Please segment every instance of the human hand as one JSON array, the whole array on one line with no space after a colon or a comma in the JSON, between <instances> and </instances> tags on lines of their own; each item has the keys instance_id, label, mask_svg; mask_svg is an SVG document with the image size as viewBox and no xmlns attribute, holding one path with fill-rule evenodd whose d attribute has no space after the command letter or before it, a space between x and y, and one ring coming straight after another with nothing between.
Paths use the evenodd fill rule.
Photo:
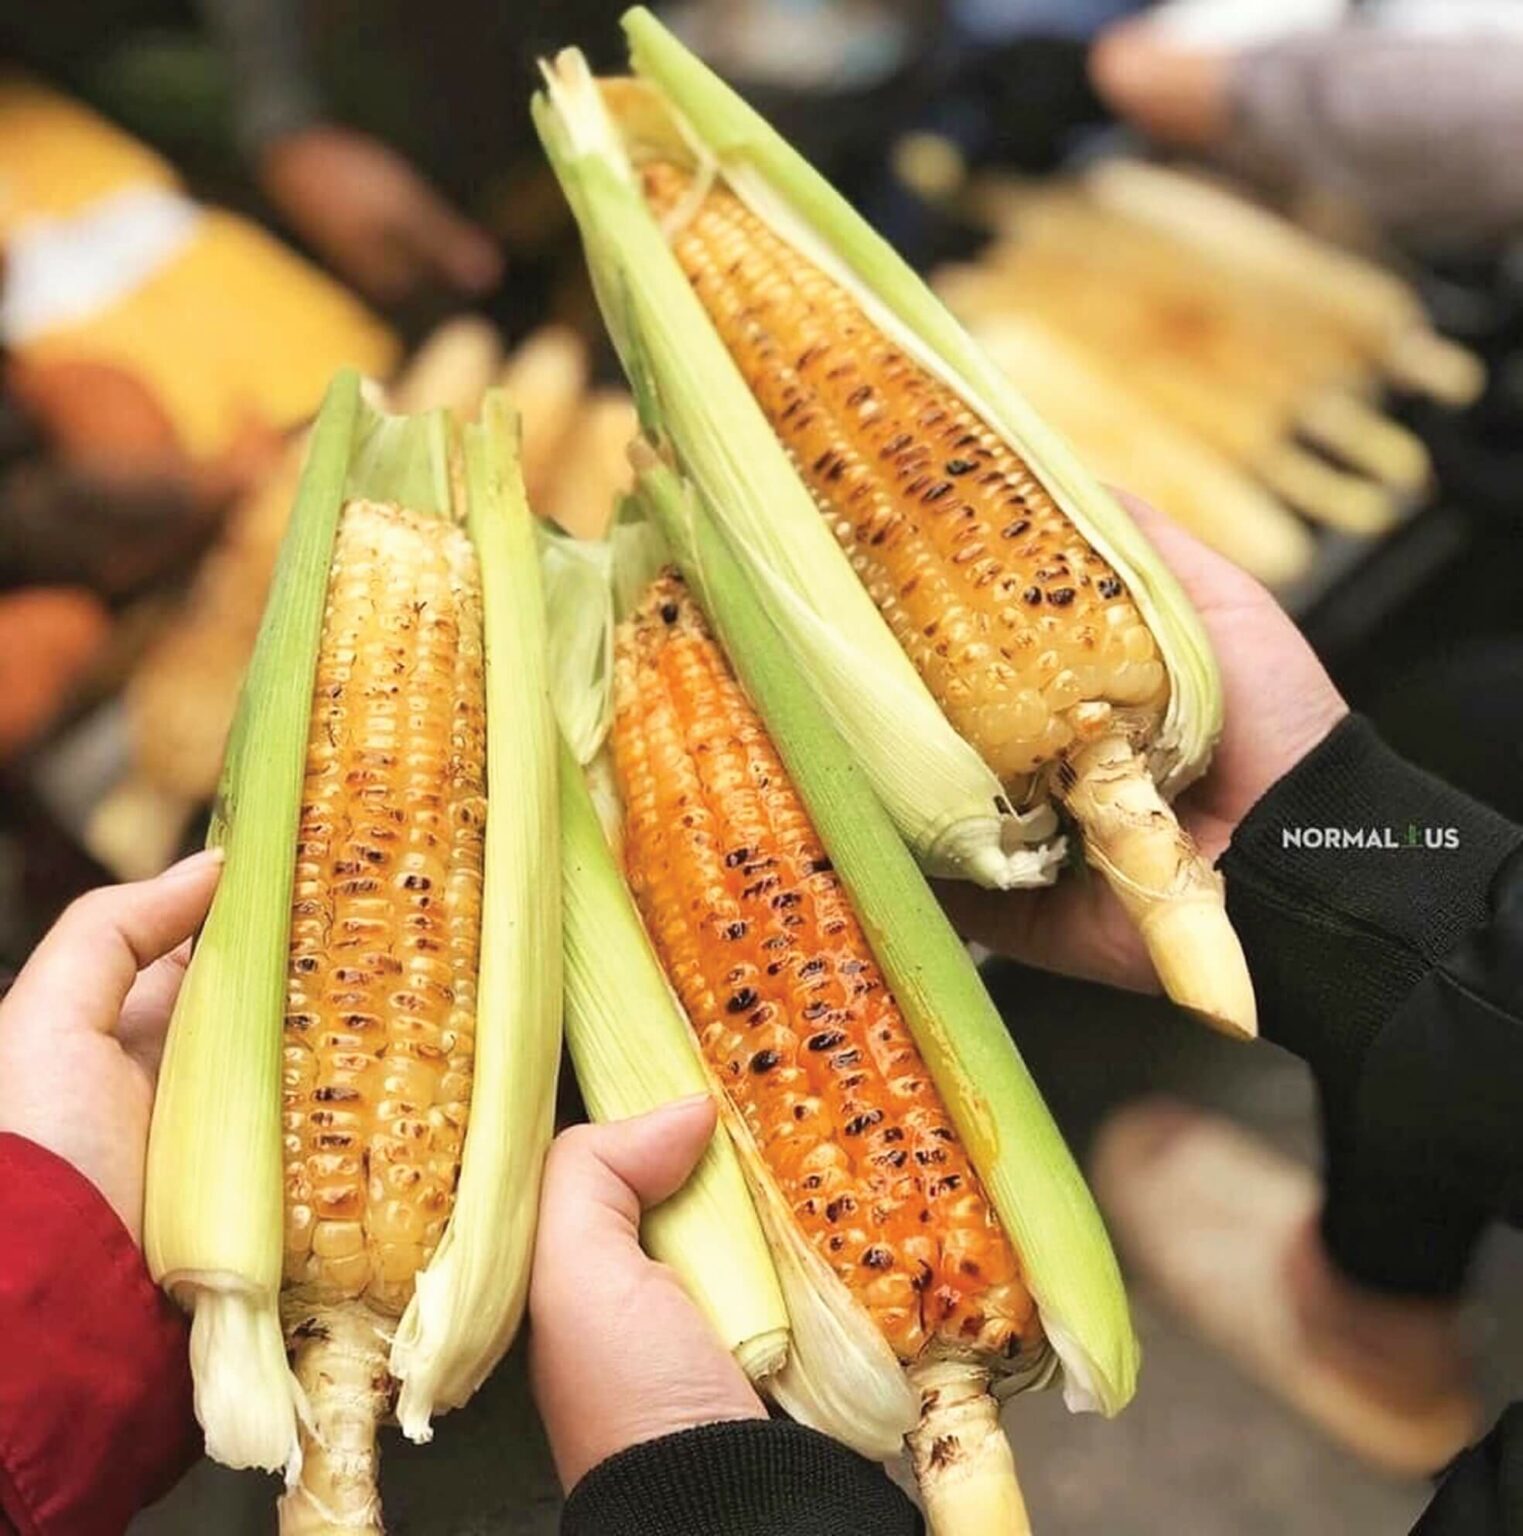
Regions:
<instances>
[{"instance_id":1,"label":"human hand","mask_svg":"<svg viewBox=\"0 0 1523 1536\"><path fill-rule=\"evenodd\" d=\"M1210 149L1225 140L1232 126L1231 83L1233 53L1177 42L1144 17L1121 22L1100 33L1089 51L1088 72L1096 93L1116 115L1157 141L1186 148Z\"/></svg>"},{"instance_id":2,"label":"human hand","mask_svg":"<svg viewBox=\"0 0 1523 1536\"><path fill-rule=\"evenodd\" d=\"M68 1162L101 1191L136 1241L140 1241L145 1150L157 1071L169 1017L189 957L189 940L208 909L222 864L221 850L203 850L154 879L95 890L74 901L38 946L0 1007L0 1131L24 1136Z\"/></svg>"},{"instance_id":3,"label":"human hand","mask_svg":"<svg viewBox=\"0 0 1523 1536\"><path fill-rule=\"evenodd\" d=\"M679 1101L633 1119L573 1128L561 1134L551 1150L545 1176L530 1298L530 1377L562 1485L568 1493L593 1467L633 1445L707 1423L766 1417L759 1398L670 1269L649 1259L639 1247L639 1214L679 1190L714 1134L716 1110L712 1099L704 1095Z\"/></svg>"},{"instance_id":4,"label":"human hand","mask_svg":"<svg viewBox=\"0 0 1523 1536\"><path fill-rule=\"evenodd\" d=\"M290 225L345 277L378 302L396 302L436 283L470 296L485 293L499 283L503 258L487 234L452 208L402 156L371 136L322 123L278 139L264 151L257 169L259 184Z\"/></svg>"},{"instance_id":5,"label":"human hand","mask_svg":"<svg viewBox=\"0 0 1523 1536\"><path fill-rule=\"evenodd\" d=\"M1260 584L1141 501L1123 494L1121 499L1184 588L1206 628L1221 671L1225 724L1208 774L1182 795L1175 808L1206 860L1213 862L1225 849L1239 821L1265 792L1320 742L1347 713L1347 705L1293 622ZM937 891L959 932L998 953L1049 969L1143 991L1158 991L1158 983L1137 930L1104 880L1069 877L1047 890L993 893L962 883L942 883Z\"/></svg>"}]
</instances>

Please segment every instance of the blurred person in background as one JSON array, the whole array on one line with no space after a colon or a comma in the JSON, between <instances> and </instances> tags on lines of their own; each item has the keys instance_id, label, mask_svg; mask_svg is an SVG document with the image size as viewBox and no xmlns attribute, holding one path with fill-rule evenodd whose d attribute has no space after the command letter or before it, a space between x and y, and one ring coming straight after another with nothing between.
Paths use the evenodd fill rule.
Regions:
<instances>
[{"instance_id":1,"label":"blurred person in background","mask_svg":"<svg viewBox=\"0 0 1523 1536\"><path fill-rule=\"evenodd\" d=\"M1090 53L1090 76L1100 97L1117 115L1161 145L1208 155L1260 182L1281 189L1321 189L1362 210L1382 227L1424 249L1439 251L1501 243L1523 231L1523 30L1485 27L1439 32L1358 22L1233 48L1180 38L1145 15L1113 25L1098 36Z\"/></svg>"},{"instance_id":2,"label":"blurred person in background","mask_svg":"<svg viewBox=\"0 0 1523 1536\"><path fill-rule=\"evenodd\" d=\"M285 226L369 298L390 306L432 294L478 298L496 288L505 270L499 242L480 222L513 201L508 194L534 147L525 104L535 54L570 35L612 34L615 4L558 5L553 18L527 15L528 8L459 0L441 5L350 5L341 0L58 0L47 5L0 5L0 53L53 77L157 146L216 194L236 196L238 182L250 182Z\"/></svg>"}]
</instances>

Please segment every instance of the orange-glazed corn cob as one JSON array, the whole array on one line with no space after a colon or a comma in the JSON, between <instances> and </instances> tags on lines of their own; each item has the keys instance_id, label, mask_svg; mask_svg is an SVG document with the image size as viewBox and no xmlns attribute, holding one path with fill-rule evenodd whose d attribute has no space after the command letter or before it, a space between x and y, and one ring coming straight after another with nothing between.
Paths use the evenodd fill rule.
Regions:
<instances>
[{"instance_id":1,"label":"orange-glazed corn cob","mask_svg":"<svg viewBox=\"0 0 1523 1536\"><path fill-rule=\"evenodd\" d=\"M1040 1326L1017 1260L954 1131L893 997L889 993L847 897L759 720L679 578L665 573L618 632L613 753L625 814L624 837L630 883L654 944L699 1036L704 1055L748 1125L804 1232L876 1320L903 1361L949 1351L1008 1358L1041 1343Z\"/></svg>"},{"instance_id":2,"label":"orange-glazed corn cob","mask_svg":"<svg viewBox=\"0 0 1523 1536\"><path fill-rule=\"evenodd\" d=\"M377 1514L353 1504L373 1497L374 1422L386 1398L385 1342L442 1235L453 1202L470 1103L485 822L485 715L481 597L475 553L465 533L445 519L360 501L346 508L337 536L313 700L294 889L283 1076L286 1238L284 1311L297 1374L312 1398L337 1404L308 1446L302 1491L285 1502L282 1531L328 1531L317 1510L346 1510L362 1530L379 1530ZM344 1385L349 1394L311 1390L318 1379Z\"/></svg>"},{"instance_id":3,"label":"orange-glazed corn cob","mask_svg":"<svg viewBox=\"0 0 1523 1536\"><path fill-rule=\"evenodd\" d=\"M724 187L715 187L674 235L674 250L727 347L894 633L953 724L1012 788L1073 746L1125 727L1143 741L1162 717L1169 684L1152 635L1120 578L1065 517L1029 467L953 393L875 326L839 285L795 251ZM675 210L690 188L690 177L670 165L653 165L644 171L647 197L659 213Z\"/></svg>"}]
</instances>

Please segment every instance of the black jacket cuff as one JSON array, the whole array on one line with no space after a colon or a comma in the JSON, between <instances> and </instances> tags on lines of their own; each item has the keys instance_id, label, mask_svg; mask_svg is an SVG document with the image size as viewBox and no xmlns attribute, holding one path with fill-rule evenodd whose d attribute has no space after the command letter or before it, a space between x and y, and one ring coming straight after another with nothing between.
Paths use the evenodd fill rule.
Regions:
<instances>
[{"instance_id":1,"label":"black jacket cuff","mask_svg":"<svg viewBox=\"0 0 1523 1536\"><path fill-rule=\"evenodd\" d=\"M592 1469L570 1493L562 1516L562 1536L862 1536L923 1536L923 1521L905 1494L877 1466L821 1434L782 1420L746 1420L703 1426L630 1447Z\"/></svg>"}]
</instances>

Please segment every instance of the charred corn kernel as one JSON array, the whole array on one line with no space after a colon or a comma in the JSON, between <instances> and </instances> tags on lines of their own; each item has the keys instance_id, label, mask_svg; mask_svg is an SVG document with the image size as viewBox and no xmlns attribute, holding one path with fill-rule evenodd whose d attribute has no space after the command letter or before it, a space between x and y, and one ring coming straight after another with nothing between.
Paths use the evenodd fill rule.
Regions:
<instances>
[{"instance_id":1,"label":"charred corn kernel","mask_svg":"<svg viewBox=\"0 0 1523 1536\"><path fill-rule=\"evenodd\" d=\"M322 1529L323 1512L342 1511L363 1529L374 1529L374 1380L387 1381L385 1343L441 1239L453 1205L470 1108L485 828L485 712L481 592L475 552L465 532L446 520L383 504L356 501L345 509L336 539L313 695L292 902L282 1096L285 1197L284 1313L296 1372L314 1406L301 1487L285 1503L282 1528L287 1534ZM369 1405L362 1414L328 1384L345 1381Z\"/></svg>"},{"instance_id":2,"label":"charred corn kernel","mask_svg":"<svg viewBox=\"0 0 1523 1536\"><path fill-rule=\"evenodd\" d=\"M625 817L625 851L632 890L662 962L691 1019L710 1067L742 1114L801 1227L907 1363L941 1348L1006 1358L1039 1346L1042 1334L1018 1262L966 1156L842 887L767 735L679 579L666 573L620 627L616 646L613 749Z\"/></svg>"},{"instance_id":3,"label":"charred corn kernel","mask_svg":"<svg viewBox=\"0 0 1523 1536\"><path fill-rule=\"evenodd\" d=\"M346 510L338 533L314 696L292 911L284 1090L288 1286L320 1302L362 1298L384 1315L399 1315L449 1216L468 1116L485 821L484 718L480 597L474 552L462 529L394 507L357 502Z\"/></svg>"},{"instance_id":4,"label":"charred corn kernel","mask_svg":"<svg viewBox=\"0 0 1523 1536\"><path fill-rule=\"evenodd\" d=\"M1087 544L1026 464L951 391L876 329L840 286L800 256L731 193L718 187L710 191L674 239L675 253L761 405L876 603L954 725L1007 784L1046 766L1078 739L1089 739L1112 726L1112 709L1075 713L1085 702L1124 708L1143 735L1162 718L1169 684L1152 635L1117 573ZM668 164L644 172L646 194L659 214L680 207L692 178Z\"/></svg>"}]
</instances>

